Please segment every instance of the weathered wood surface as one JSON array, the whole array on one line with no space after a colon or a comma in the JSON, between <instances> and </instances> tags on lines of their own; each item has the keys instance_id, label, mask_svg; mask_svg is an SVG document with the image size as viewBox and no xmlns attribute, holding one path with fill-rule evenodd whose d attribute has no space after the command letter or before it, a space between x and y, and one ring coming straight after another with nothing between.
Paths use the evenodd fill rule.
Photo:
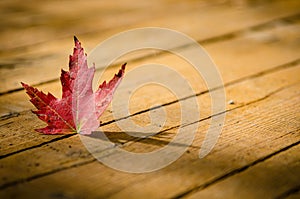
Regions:
<instances>
[{"instance_id":1,"label":"weathered wood surface","mask_svg":"<svg viewBox=\"0 0 300 199\"><path fill-rule=\"evenodd\" d=\"M168 1L152 1L148 3L138 3L134 1L97 2L75 1L69 6L70 2L61 2L47 1L40 3L25 4L18 1L4 1L0 2L1 14L5 20L1 21L0 39L2 46L0 53L0 71L2 82L0 89L0 135L1 139L0 154L0 198L7 198L156 198L172 198L176 197L199 198L298 198L300 190L300 153L299 149L300 137L300 64L300 51L299 1L288 1L261 2L259 1L213 1L209 3L205 1L172 2ZM126 134L117 125L113 116L111 105L100 118L104 124L101 128L118 147L134 152L143 153L161 148L173 139L179 128L193 128L200 124L193 143L182 157L172 164L160 170L144 174L131 174L114 170L98 162L87 150L81 141L79 135L61 135L47 136L36 133L33 129L45 126L29 110L33 108L23 90L20 90L20 81L36 84L40 89L51 92L57 96L61 93L58 79L60 68L67 66L67 58L72 46L71 38L75 34L79 36L87 52L104 39L121 31L144 26L157 26L171 28L186 33L202 44L217 65L224 82L227 101L233 100L235 104L226 104L226 119L220 139L211 153L203 159L198 158L199 150L212 117L210 96L204 81L189 64L175 56L165 52L147 51L130 55L118 61L106 70L102 79L109 79L124 59L128 62L127 72L146 63L158 63L170 66L189 81L197 96L188 97L187 102L197 100L201 108L201 120L193 120L185 127L180 127L180 102L185 99L179 99L165 89L154 85L145 87L134 94L130 102L130 115L122 120L132 120L141 125L149 124L149 107L155 104L161 104L168 116L165 124L157 135L143 139L137 139ZM178 44L181 51L196 56L194 48L188 45ZM160 73L147 76L146 79L164 79L169 78ZM129 90L118 89L119 94L124 97ZM139 86L138 80L132 79L131 84ZM123 102L116 108L121 109L128 102ZM102 73L101 67L96 73Z\"/></svg>"},{"instance_id":2,"label":"weathered wood surface","mask_svg":"<svg viewBox=\"0 0 300 199\"><path fill-rule=\"evenodd\" d=\"M74 34L85 41L86 49L90 50L103 40L119 32L133 28L152 26L170 28L180 31L189 35L198 41L204 41L224 36L229 36L233 33L245 30L250 27L258 27L265 24L273 24L284 23L293 19L299 12L299 1L276 1L272 4L266 4L262 3L257 5L244 6L236 6L228 4L218 6L218 1L211 4L203 2L191 2L187 4L179 3L162 3L159 1L138 5L130 1L126 2L97 4L80 1L73 6L66 6L69 4L53 3L49 2L35 5L29 9L26 5L11 2L4 6L7 1L3 1L3 9L9 12L5 18L10 17L14 18L14 9L16 9L15 20L3 20L4 25L11 23L10 28L4 30L1 36L2 52L0 56L2 60L0 72L3 82L0 88L1 93L20 88L20 81L36 84L56 79L59 73L60 68L66 67L67 61L65 57L69 54L72 43L70 39ZM18 9L25 12L23 20L18 11ZM30 77L33 72L35 73L35 77ZM75 16L74 13L81 13ZM101 12L104 8L105 12ZM43 72L47 70L46 74Z\"/></svg>"}]
</instances>

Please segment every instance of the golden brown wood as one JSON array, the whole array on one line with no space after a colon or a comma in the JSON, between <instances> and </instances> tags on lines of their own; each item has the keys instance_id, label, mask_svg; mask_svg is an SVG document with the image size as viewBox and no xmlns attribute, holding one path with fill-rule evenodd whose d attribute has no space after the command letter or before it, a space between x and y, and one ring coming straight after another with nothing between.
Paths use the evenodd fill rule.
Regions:
<instances>
[{"instance_id":1,"label":"golden brown wood","mask_svg":"<svg viewBox=\"0 0 300 199\"><path fill-rule=\"evenodd\" d=\"M295 45L299 37L294 33L299 27L299 23L275 27L271 27L263 30L253 31L250 33L240 35L230 40L226 40L215 43L204 45L205 49L216 64L222 76L224 83L228 83L276 66L282 65L293 61L299 59L299 45ZM207 88L196 72L190 72L192 66L188 64L181 59L173 55L167 54L163 54L139 61L133 62L129 62L126 71L128 71L143 64L152 63L164 64L180 72L189 81L196 93L203 91ZM25 100L24 91L13 92L13 93L0 96L0 116L6 115L13 112L18 112L32 108L32 105ZM38 86L41 90L50 92L57 96L61 95L60 90L61 90L59 81ZM101 79L101 82L106 79L110 79L118 69L114 67L108 69ZM149 107L149 103L132 103L137 107L132 109L133 113ZM181 51L188 52L193 56L198 56L191 48L185 48ZM138 100L143 100L143 98L148 96L144 93L140 93ZM154 74L158 79L163 77L159 77L160 74ZM274 41L264 41L267 39L274 39ZM167 101L172 100L165 95ZM139 80L131 79L130 81L134 82ZM159 101L164 104L166 101ZM152 77L144 77L150 79Z\"/></svg>"},{"instance_id":2,"label":"golden brown wood","mask_svg":"<svg viewBox=\"0 0 300 199\"><path fill-rule=\"evenodd\" d=\"M224 83L229 83L247 76L266 70L270 69L270 67L279 66L298 57L298 51L294 51L290 50L290 43L285 41L284 34L290 32L292 27L288 26L281 29L276 32L278 36L278 42L272 43L272 48L267 44L252 39L247 36L241 36L235 39L222 42L220 45L207 45L206 48L214 58L219 67ZM14 119L4 120L0 131L2 135L9 138L2 148L2 154L10 153L14 151L22 150L23 148L31 147L49 140L53 140L56 136L54 138L50 136L35 137L36 133L31 130L45 125L32 114L27 112ZM157 87L149 87L142 90L133 96L131 103L131 113L135 113L143 110L147 110L150 106L156 103L164 104L175 99L173 95L163 89L157 89ZM192 85L196 93L206 90L204 83L199 81L199 76L189 72L193 68L174 56L169 55L165 55L134 63L129 65L129 69L148 62L155 62L169 65L178 71L188 79ZM6 116L9 112L22 111L33 107L28 101L24 91L20 91L0 96L0 100L3 110L2 114ZM60 92L59 82L41 86L42 90L50 92L58 96ZM100 119L104 123L114 119L109 108ZM232 96L228 96L228 100L233 99L239 103L235 98L243 96L247 98L248 96L236 93ZM115 69L109 69L103 79L110 78ZM271 34L268 28L266 31L260 31L256 34ZM20 138L20 142L17 142L11 146L9 140L15 140ZM264 89L254 87L256 91L264 92ZM277 59L264 59L264 57L277 57ZM10 132L13 132L15 138L10 138ZM234 60L233 64L228 65L230 60ZM290 75L281 77L284 78L290 78ZM193 53L192 49L184 49ZM5 145L13 151L7 150ZM158 76L157 79L166 78ZM238 69L243 65L243 70ZM249 53L240 54L244 51ZM16 123L10 124L13 120ZM239 57L238 61L234 57ZM30 125L34 121L34 126ZM299 79L296 75L295 80ZM245 47L244 43L248 43ZM273 84L277 84L275 80ZM254 56L258 59L253 59ZM202 102L203 106L206 104ZM9 123L8 126L4 124ZM134 79L130 81L136 81ZM142 101L144 103L138 103ZM290 37L289 39L293 41Z\"/></svg>"},{"instance_id":3,"label":"golden brown wood","mask_svg":"<svg viewBox=\"0 0 300 199\"><path fill-rule=\"evenodd\" d=\"M159 1L139 2L130 0L104 1L74 1L71 6L70 1L45 1L37 3L33 0L26 4L17 0L0 2L1 27L0 34L0 73L1 77L0 96L0 198L196 198L298 198L300 193L299 176L300 113L299 106L300 71L299 42L299 1L295 0L282 1L276 0L271 3L259 0L251 1L244 0L226 1ZM191 36L202 44L215 62L225 83L226 101L226 119L221 136L212 152L201 160L197 157L211 120L211 100L204 81L189 64L169 53L152 50L137 52L121 58L106 70L101 80L108 79L115 73L121 62L128 61L127 73L143 64L153 62L168 65L181 74L188 80L198 96L185 99L189 104L195 99L201 106L201 121L191 118L189 126L180 127L180 100L176 102L176 97L165 89L156 85L147 85L133 94L129 108L131 115L122 121L132 120L143 126L150 123L149 108L155 104L162 104L168 116L160 134L143 139L131 137L113 121L113 113L126 107L126 99L117 106L110 106L100 119L105 124L101 128L112 141L116 143L115 147L137 153L143 153L160 149L171 141L180 129L199 128L193 143L179 159L167 167L151 173L132 174L114 170L97 161L84 146L79 135L57 135L49 136L36 133L33 129L46 126L30 112L32 108L25 93L20 88L19 81L35 84L41 89L60 96L60 86L58 80L60 68L67 66L67 57L71 52L72 42L71 38L75 34L80 38L88 53L96 44L118 32L132 28L158 26L175 29ZM109 157L122 157L129 165L134 163L111 149L97 151L98 155ZM196 57L195 49L187 45L175 43L181 51ZM143 77L148 80L170 78L159 73ZM123 97L132 90L120 87L117 92ZM138 86L139 80L133 77L131 85ZM140 36L133 41L124 41L124 43L137 42L144 37ZM100 60L97 66L101 68L104 61ZM184 147L179 141L175 146ZM167 41L161 41L162 45L166 45ZM103 69L98 69L97 74L101 73Z\"/></svg>"},{"instance_id":4,"label":"golden brown wood","mask_svg":"<svg viewBox=\"0 0 300 199\"><path fill-rule=\"evenodd\" d=\"M3 176L8 175L7 177L3 178L2 185L5 184L45 173L57 170L81 163L89 162L93 159L89 153L81 143L78 136L72 136L72 137L48 144L7 157L0 161L3 171ZM228 105L229 110L242 106L245 110L247 104L255 102L263 99L274 92L287 87L292 84L298 81L297 73L300 71L300 66L297 66L248 80L239 84L230 86L227 89L227 96L235 96L236 105ZM121 130L113 123L103 127L105 131L116 133L110 133L110 138L114 141L121 143L127 142L126 140L131 138L118 133ZM178 112L178 103L164 107L168 110L169 118L164 128L176 126L181 123L174 117ZM202 118L209 116L209 95L205 94L198 97L199 102L202 108ZM26 148L28 144L33 145L37 143L33 140L30 142L24 143L20 142L18 146L7 146L6 152L10 152L22 148ZM4 134L8 138L3 138L3 142L8 143L16 143L15 138L20 136L13 136L10 134L11 130L9 130ZM137 146L138 151L143 152L153 148L152 144L148 145L146 141L146 144L140 143L146 146ZM133 116L133 120L141 122L145 120L147 113ZM171 137L167 136L159 139L150 140L150 141L165 143L169 142ZM51 136L41 136L37 141L44 142L54 138ZM26 120L18 123L25 126L19 129L24 129L24 127L29 126L32 121L26 121ZM36 167L27 167L22 165L21 163L15 164L17 162L23 162L32 165L39 165ZM238 96L234 93L242 93L240 92L247 93L247 97L243 96L236 97ZM21 176L16 172L14 178L12 170L17 170L24 174ZM177 128L173 130L169 130L166 134L170 133L171 135L177 132ZM28 132L23 136L26 136L26 140L28 140L27 136L33 136L32 132ZM266 82L281 82L281 84L266 84ZM25 168L27 172L21 172ZM5 153L5 148L1 151ZM42 157L44 153L47 157ZM258 89L254 86L257 86L261 89ZM136 145L140 145L138 141ZM287 121L291 119L286 118Z\"/></svg>"},{"instance_id":5,"label":"golden brown wood","mask_svg":"<svg viewBox=\"0 0 300 199\"><path fill-rule=\"evenodd\" d=\"M83 2L78 2L72 9L75 13L78 8L83 14L88 13L87 16L76 24L77 17L72 18L72 13L69 6L62 7L56 12L66 16L59 20L59 15L54 18L54 24L49 21L49 17L53 15L56 9L50 12L50 16L44 16L48 26L29 27L28 33L22 29L22 31L13 31L13 33L4 33L3 39L3 43L9 43L7 52L9 52L11 48L20 50L14 50L9 54L4 51L3 64L5 66L0 68L0 73L2 77L2 84L0 88L0 93L20 88L20 80L32 84L39 84L43 82L56 79L59 74L60 68L66 68L67 64L66 58L71 50L73 33L77 35L83 42L88 52L103 40L119 32L133 28L152 26L164 27L174 29L180 31L189 35L196 40L203 40L226 34L270 22L270 24L284 23L285 19L298 14L299 1L294 0L292 1L276 1L271 4L263 4L260 6L241 6L233 4L227 4L217 7L213 4L197 2L186 4L183 6L179 3L170 3L172 8L167 11L163 8L169 3L161 4L159 1L142 5L139 7L133 8L132 12L126 12L127 6L123 7L125 11L121 11L120 16L108 15L104 17L99 10L92 15L90 13L99 8L101 11L106 5L116 13L120 7L117 2L115 7L109 4L96 4L96 7L92 6L82 6ZM49 8L55 7L57 4L49 2L37 9L43 9L36 12L49 12ZM57 20L62 27L67 22L67 30L61 29L55 25ZM99 30L98 27L106 28L103 22L110 24L107 31ZM55 31L60 30L59 38L53 37L58 34L48 30L51 27ZM20 38L21 41L10 40L9 37ZM36 45L32 45L26 46L29 39L29 43L34 43L39 40ZM22 43L25 47L13 46L17 43ZM130 21L124 21L127 17L136 20ZM35 77L29 77L34 71ZM125 3L125 5L132 5L132 2ZM87 24L91 24L92 27L86 28ZM122 20L116 20L117 16L122 18ZM113 19L116 23L108 23ZM100 68L102 63L97 63ZM71 24L69 18L73 19ZM84 35L84 31L89 32ZM147 9L141 9L147 7Z\"/></svg>"},{"instance_id":6,"label":"golden brown wood","mask_svg":"<svg viewBox=\"0 0 300 199\"><path fill-rule=\"evenodd\" d=\"M297 145L287 150L283 151L279 154L265 161L262 161L256 165L250 167L246 170L220 182L199 192L191 193L189 198L223 198L225 194L226 198L254 198L269 197L267 198L285 197L289 195L293 196L293 188L299 187L298 174L300 173L299 158L299 154L300 146Z\"/></svg>"},{"instance_id":7,"label":"golden brown wood","mask_svg":"<svg viewBox=\"0 0 300 199\"><path fill-rule=\"evenodd\" d=\"M21 194L25 197L51 197L56 194L65 194L69 197L80 197L89 193L92 198L112 196L116 198L123 197L129 197L138 198L145 195L156 198L165 197L173 197L184 192L202 185L227 174L236 171L245 166L250 165L254 162L286 147L292 146L299 137L299 126L297 120L299 116L299 110L293 105L299 103L299 83L288 87L271 95L264 100L260 100L249 105L232 111L227 114L227 118L222 135L217 145L211 154L204 159L201 160L196 157L204 135L199 133L188 153L171 165L159 171L147 174L129 174L113 170L95 161L89 164L68 169L33 180L27 183L21 183L15 186L8 188L1 192L5 196L11 196ZM47 146L42 150L28 151L35 157L26 168L15 164L3 168L8 168L19 166L20 173L25 174L21 169L30 169L26 172L37 172L39 169L54 168L48 165L54 162L50 159L53 153L55 158L64 157L65 161L60 164L67 166L70 163L66 160L66 156L73 154L79 155L75 160L86 155L81 150L71 153L72 149L68 148L57 142ZM161 140L152 140L148 142L134 142L128 145L129 149L139 148L143 151L145 149L155 149ZM36 160L44 152L48 152L47 161L43 165ZM199 132L204 132L210 121L204 121L200 127ZM266 107L266 103L273 107L280 103L282 107L270 108ZM20 154L15 157L19 161L26 157ZM38 193L37 189L43 189L44 191ZM265 115L269 117L262 118L261 115ZM264 124L268 123L268 129ZM87 158L87 162L92 161ZM14 189L18 189L16 194ZM69 152L60 150L69 150ZM12 156L5 159L12 158Z\"/></svg>"}]
</instances>

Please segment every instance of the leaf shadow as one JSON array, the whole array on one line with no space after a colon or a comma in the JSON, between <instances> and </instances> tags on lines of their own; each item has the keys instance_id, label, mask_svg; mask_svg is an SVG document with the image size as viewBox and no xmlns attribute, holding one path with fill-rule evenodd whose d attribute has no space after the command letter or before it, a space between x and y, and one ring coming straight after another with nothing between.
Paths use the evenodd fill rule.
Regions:
<instances>
[{"instance_id":1,"label":"leaf shadow","mask_svg":"<svg viewBox=\"0 0 300 199\"><path fill-rule=\"evenodd\" d=\"M141 143L142 144L151 146L150 145L162 147L168 145L180 147L189 147L197 149L200 149L200 146L190 145L178 142L174 142L173 138L174 139L176 135L176 133L169 132L167 131L156 133L151 133L152 135L140 137L136 136L130 136L135 134L140 136L143 132L125 132L107 131L103 132L99 131L95 131L90 134L91 135L85 135L87 136L94 139L100 139L103 141L107 141L107 139L117 145L124 145L129 142Z\"/></svg>"}]
</instances>

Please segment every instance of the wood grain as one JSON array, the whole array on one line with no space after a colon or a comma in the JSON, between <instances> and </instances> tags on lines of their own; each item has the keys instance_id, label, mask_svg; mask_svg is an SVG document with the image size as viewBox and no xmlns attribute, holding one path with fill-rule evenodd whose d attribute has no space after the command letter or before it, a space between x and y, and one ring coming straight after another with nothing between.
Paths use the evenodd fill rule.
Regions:
<instances>
[{"instance_id":1,"label":"wood grain","mask_svg":"<svg viewBox=\"0 0 300 199\"><path fill-rule=\"evenodd\" d=\"M259 73L272 67L283 64L289 60L298 58L298 51L290 49L290 42L286 41L284 35L293 30L294 25L281 28L279 30L272 32L273 29L267 29L263 31L259 31L255 34L266 34L277 35L278 41L272 43L272 47L267 43L251 39L248 35L239 37L232 40L221 42L220 45L212 44L206 46L207 49L214 58L219 67L221 73L225 84L229 84L240 79L246 78L256 73ZM2 115L8 115L12 114L19 117L1 121L1 135L6 141L1 147L1 155L8 154L45 143L59 138L63 136L36 136L32 129L43 127L45 125L40 121L31 113L27 111L18 115L18 112L30 109L32 107L23 91L13 93L0 96ZM134 95L131 101L130 111L133 114L147 109L152 105L156 103L164 104L177 99L173 95L163 89L159 89L156 87L146 87ZM147 63L147 61L170 65L189 80L196 93L202 92L206 90L206 86L196 73L190 72L193 68L174 56L170 55L166 55L131 64L129 70L142 64ZM60 92L59 83L46 84L40 87L44 91L49 91L58 96ZM227 94L228 100L233 99L238 104L242 104L245 99L238 100L238 98L243 97L247 98L247 95L241 95L237 92L231 94ZM111 113L111 106L100 119L104 124L114 119ZM134 121L150 122L145 114ZM254 93L265 92L263 88L252 85L252 89L256 88ZM104 76L105 79L110 78L115 69L110 69ZM267 85L274 86L278 81L271 81ZM290 76L290 74L282 77L285 82ZM275 57L278 59L264 59L264 57ZM295 76L291 81L295 81L299 78ZM209 112L209 107L207 107L205 115ZM158 75L157 79L166 77ZM193 53L190 48L184 49ZM206 104L200 101L201 107ZM231 65L229 60L235 60ZM238 69L243 65L243 70ZM292 36L288 40L293 41ZM294 37L295 42L298 37ZM240 53L244 51L250 53ZM253 60L253 56L258 59ZM166 127L173 126L168 124ZM238 55L239 59L235 59ZM151 79L151 75L147 78ZM141 101L145 103L137 103ZM247 45L242 44L247 43Z\"/></svg>"},{"instance_id":2,"label":"wood grain","mask_svg":"<svg viewBox=\"0 0 300 199\"><path fill-rule=\"evenodd\" d=\"M299 39L298 35L299 23L285 25L278 27L271 27L263 30L253 31L251 33L243 34L230 40L221 41L214 44L209 44L203 46L216 64L225 84L271 68L277 66L292 62L299 59L299 45L295 45ZM201 76L197 75L197 71L193 70L193 67L180 58L170 54L164 54L139 61L133 62L129 62L126 71L128 72L133 69L144 64L151 63L163 64L169 66L187 79L196 93L203 92L207 88ZM0 96L0 116L22 111L28 110L33 106L25 100L24 91L13 92L13 93ZM57 96L61 96L61 90L59 81L38 86L41 90L50 92ZM99 82L110 79L117 69L111 66L103 75ZM133 103L136 107L131 111L134 113L149 107L149 104ZM185 48L181 51L192 56L197 56L197 52L192 48ZM174 99L168 95L158 95L166 98L159 103L165 103ZM158 76L161 74L153 74L155 77L150 76L145 78L153 79L166 78ZM136 100L143 100L143 97L147 97L146 93L141 93ZM275 39L271 41L265 41L266 38ZM139 80L131 79L132 84ZM151 93L147 89L144 92ZM118 92L128 92L119 90ZM100 74L102 70L97 73ZM162 89L161 91L165 93Z\"/></svg>"},{"instance_id":3,"label":"wood grain","mask_svg":"<svg viewBox=\"0 0 300 199\"><path fill-rule=\"evenodd\" d=\"M262 197L266 198L273 198L282 197L286 195L291 190L295 187L299 186L299 182L298 180L300 175L299 156L300 146L298 143L297 145L275 156L274 156L267 160L250 167L242 173L238 173L231 177L219 182L214 185L203 190L191 194L188 198L258 198ZM291 198L294 194L290 192Z\"/></svg>"},{"instance_id":4,"label":"wood grain","mask_svg":"<svg viewBox=\"0 0 300 199\"><path fill-rule=\"evenodd\" d=\"M18 180L43 173L67 167L71 165L76 165L77 163L88 162L93 159L89 153L81 143L78 136L73 136L69 138L50 143L46 143L61 136L41 136L37 137L30 131L24 134L24 137L20 137L17 128L13 131L6 127L2 139L4 144L1 152L5 154L14 152L26 147L33 146L46 142L42 146L38 147L6 157L0 161L3 169L10 169L2 174L6 173L9 177L5 177L3 183L6 184ZM297 75L300 70L300 66L285 69L240 83L235 85L229 86L226 90L228 96L235 97L234 99L236 103L235 105L228 105L228 110L243 106L249 103L262 99L276 91L286 87L299 81ZM117 132L122 132L115 123L103 126L102 130L116 133L109 133L110 139L118 143L123 144L133 139L123 134ZM176 126L180 124L180 120L177 119L176 115L178 115L178 103L164 107L167 109L168 119L164 127L164 129ZM201 118L207 118L210 114L210 106L206 106L210 104L209 94L205 94L197 97L198 103L202 106L201 114ZM32 165L39 164L39 169L34 168L29 170L20 164L15 164L15 161L24 162L18 158L34 157L32 156L38 156L34 158L27 159L24 163ZM132 119L141 123L145 122L148 113L140 114L127 119ZM32 120L25 120L18 122L20 124L19 131L22 131L26 128L31 127ZM9 170L19 170L21 172L22 168L27 169L26 176L28 177L23 177L16 173L15 177L12 176L12 172ZM163 143L168 143L173 136L164 138L164 137L158 139ZM76 154L74 161L69 160L68 154ZM166 132L168 134L173 134L178 130L174 129ZM266 82L281 82L281 84L266 84ZM142 149L152 149L148 146L136 147ZM47 163L44 161L43 154L47 154ZM239 97L235 94L242 93L248 93ZM20 115L17 119L21 119L25 116ZM10 132L14 132L15 136L10 133ZM35 139L31 139L27 136L30 136ZM19 143L15 140L20 139ZM45 163L47 168L43 167ZM13 146L9 144L13 142ZM65 166L64 162L68 162ZM143 142L140 143L144 146ZM16 165L19 169L15 168ZM70 148L66 146L72 146Z\"/></svg>"},{"instance_id":5,"label":"wood grain","mask_svg":"<svg viewBox=\"0 0 300 199\"><path fill-rule=\"evenodd\" d=\"M295 0L282 1L278 0L268 2L259 0L197 1L159 1L139 2L130 0L100 1L44 1L31 0L25 3L18 0L0 1L1 18L0 25L0 73L1 77L0 96L0 198L242 198L299 198L300 188L299 180L300 175L299 164L300 124L299 96L300 80L299 34L300 28L299 1ZM145 35L141 34L134 39L115 44L108 53L97 61L97 78L100 82L106 79L110 79L122 62L128 61L127 76L118 89L113 102L101 117L102 125L100 129L115 145L103 148L96 144L89 152L78 134L45 136L37 133L33 129L45 126L30 111L32 107L20 86L19 82L24 81L60 97L62 91L58 80L60 68L66 68L68 54L72 53L72 35L77 35L88 53L100 42L115 34L128 29L149 26L171 28L189 35L202 45L216 64L223 80L226 97L226 112L212 115L210 93L220 91L220 86L209 91L204 80L189 63L169 52L156 50L145 50L134 52L120 58L104 70L105 60L120 46L143 41ZM135 174L115 170L96 160L90 152L107 159L116 158L132 168L147 165L147 161L157 166L159 162L152 158L138 162L123 156L118 149L136 153L153 152L169 144L175 149L187 148L183 155L173 163L159 170L147 173ZM220 114L226 114L226 120L217 143L209 155L199 160L199 154L212 118L216 118ZM158 133L144 138L133 137L126 134L131 130L118 126L119 122L132 121L139 125L144 126L151 124L151 113L163 110L167 113L166 121L162 125L163 118L155 121L154 126ZM162 64L166 65L189 82L194 92L187 92L171 72L153 72L146 74L141 71L133 76L131 72L148 63ZM166 40L159 40L154 36L152 42L159 42L167 49L176 49L195 58L200 55L191 44ZM154 81L173 79L172 85L182 90L179 98L167 89L156 84L150 84L135 90L140 84L141 80ZM200 118L189 116L185 118L185 125L181 126L181 103L186 102L189 110L194 108L193 100L200 104ZM179 130L190 132L194 129L198 130L192 144L188 146L183 143L186 137L173 141ZM113 115L128 106L130 113L114 118ZM129 106L124 97L132 93ZM97 135L95 132L90 139L96 139ZM158 104L162 104L153 109L148 109Z\"/></svg>"},{"instance_id":6,"label":"wood grain","mask_svg":"<svg viewBox=\"0 0 300 199\"><path fill-rule=\"evenodd\" d=\"M199 132L193 144L185 155L170 166L156 172L145 174L130 174L117 171L108 168L100 163L93 161L82 166L76 166L69 169L42 177L44 175L33 177L25 182L3 190L1 194L6 197L20 194L25 197L50 197L58 193L65 196L72 197L81 197L89 193L92 198L112 196L117 198L122 197L139 197L146 194L154 198L165 197L173 197L195 188L226 175L248 165L283 148L293 144L299 140L299 110L293 105L299 103L299 84L292 86L275 93L266 99L232 111L227 114L227 120L221 137L217 145L212 153L204 159L198 159L197 156L204 134ZM43 167L44 172L46 166L50 168L51 159L49 155L54 153L56 160L60 156L64 156L65 164L69 164L66 159L67 151L60 151L68 148L57 142L50 145L49 150L43 147L43 150L29 151L33 156L35 154L33 161L37 162L36 159L44 151L48 151L47 160L50 162L45 162L46 165L29 163L32 167ZM152 140L153 143L134 142L128 146L128 149L134 149L135 147L148 149L153 147L156 148L158 141ZM203 133L209 124L209 121L204 121L198 131ZM27 172L36 172L39 168L30 169L31 166L27 166ZM18 160L27 156L19 154L13 158ZM9 169L17 164L9 164L10 166L3 165L2 168ZM273 107L278 103L282 106L270 109L265 103ZM76 183L69 183L80 177L80 181ZM13 169L14 171L18 170L24 175L20 169L25 168L20 165L19 169ZM14 156L1 160L2 164L10 158ZM267 115L262 120L261 115ZM163 189L158 189L158 186L163 186ZM267 128L265 122L269 122ZM96 183L96 179L102 179ZM78 154L85 155L78 151ZM38 189L43 191L34 191Z\"/></svg>"},{"instance_id":7,"label":"wood grain","mask_svg":"<svg viewBox=\"0 0 300 199\"><path fill-rule=\"evenodd\" d=\"M125 23L119 26L113 23L109 25L110 31L97 30L97 23L104 23L103 14L93 15L76 25L76 29L72 28L78 17L72 18L72 13L63 10L70 7L60 7L62 10L57 12L65 14L65 18L61 19L57 16L55 17L61 21L62 25L68 23L68 27L62 35L67 35L55 39L52 35L57 35L46 28L52 27L55 23L51 25L49 19L54 13L49 16L45 16L46 25L32 27L39 32L46 32L47 35L32 32L31 27L26 36L12 35L8 31L7 37L1 36L6 43L12 41L6 37L21 38L24 45L29 40L43 40L47 38L44 42L40 41L37 45L29 46L22 50L10 53L4 53L3 63L0 72L3 82L0 88L0 92L3 93L16 89L20 89L20 81L28 82L30 84L39 84L43 82L52 81L58 78L60 68L66 68L67 62L66 58L71 50L72 42L71 38L75 34L81 39L88 52L92 49L99 43L110 36L128 29L149 26L156 26L174 29L180 31L189 35L198 41L220 36L270 22L272 24L277 24L285 21L283 18L296 15L298 12L299 1L294 0L287 3L280 1L276 1L271 4L263 4L259 7L253 6L248 6L244 7L224 4L219 7L212 5L193 2L186 7L179 4L172 4L171 12L165 12L162 5L157 2L146 4L141 4L142 8L147 7L148 12L141 12L139 7L133 8L133 12L126 12L126 7L119 13L122 20L128 14L130 19L136 19L136 21L117 20L109 14L105 17L110 17L117 23ZM86 30L85 24L94 24L90 31L94 34L81 35L82 31L75 31L81 29ZM88 13L95 9L111 5L99 4L95 7L89 6L83 11ZM39 13L46 9L47 13L51 7L56 5L49 2L42 7L42 11L36 11ZM76 9L82 9L82 2L78 2ZM117 12L120 7L116 6L112 12ZM53 26L54 32L60 28ZM192 22L192 27L187 25ZM101 62L96 64L101 67ZM129 1L127 5L133 5ZM24 29L20 32L24 35ZM12 31L14 35L18 31ZM102 20L97 20L98 16ZM34 73L34 77L29 76ZM124 17L122 13L126 13ZM137 17L133 17L136 13ZM30 18L31 16L24 15ZM139 19L143 21L138 22ZM39 5L38 9L41 9Z\"/></svg>"}]
</instances>

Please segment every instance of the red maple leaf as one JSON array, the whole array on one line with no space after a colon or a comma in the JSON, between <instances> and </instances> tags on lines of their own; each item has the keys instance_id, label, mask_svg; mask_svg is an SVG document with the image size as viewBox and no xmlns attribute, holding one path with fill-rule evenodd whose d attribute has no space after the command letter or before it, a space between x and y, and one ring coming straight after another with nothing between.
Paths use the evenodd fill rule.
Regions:
<instances>
[{"instance_id":1,"label":"red maple leaf","mask_svg":"<svg viewBox=\"0 0 300 199\"><path fill-rule=\"evenodd\" d=\"M50 93L46 94L24 83L21 83L24 88L31 99L30 100L38 110L32 112L36 114L40 119L48 124L48 126L40 129L36 129L36 131L46 134L58 134L73 133L75 132L83 134L89 134L100 126L98 119L102 114L112 100L113 94L122 79L124 75L126 62L117 73L107 84L105 80L99 87L97 91L93 94L92 83L95 71L95 67L88 68L87 61L87 57L78 39L74 36L75 45L73 55L70 55L69 62L69 71L62 70L60 79L62 86L62 100L55 97Z\"/></svg>"}]
</instances>

